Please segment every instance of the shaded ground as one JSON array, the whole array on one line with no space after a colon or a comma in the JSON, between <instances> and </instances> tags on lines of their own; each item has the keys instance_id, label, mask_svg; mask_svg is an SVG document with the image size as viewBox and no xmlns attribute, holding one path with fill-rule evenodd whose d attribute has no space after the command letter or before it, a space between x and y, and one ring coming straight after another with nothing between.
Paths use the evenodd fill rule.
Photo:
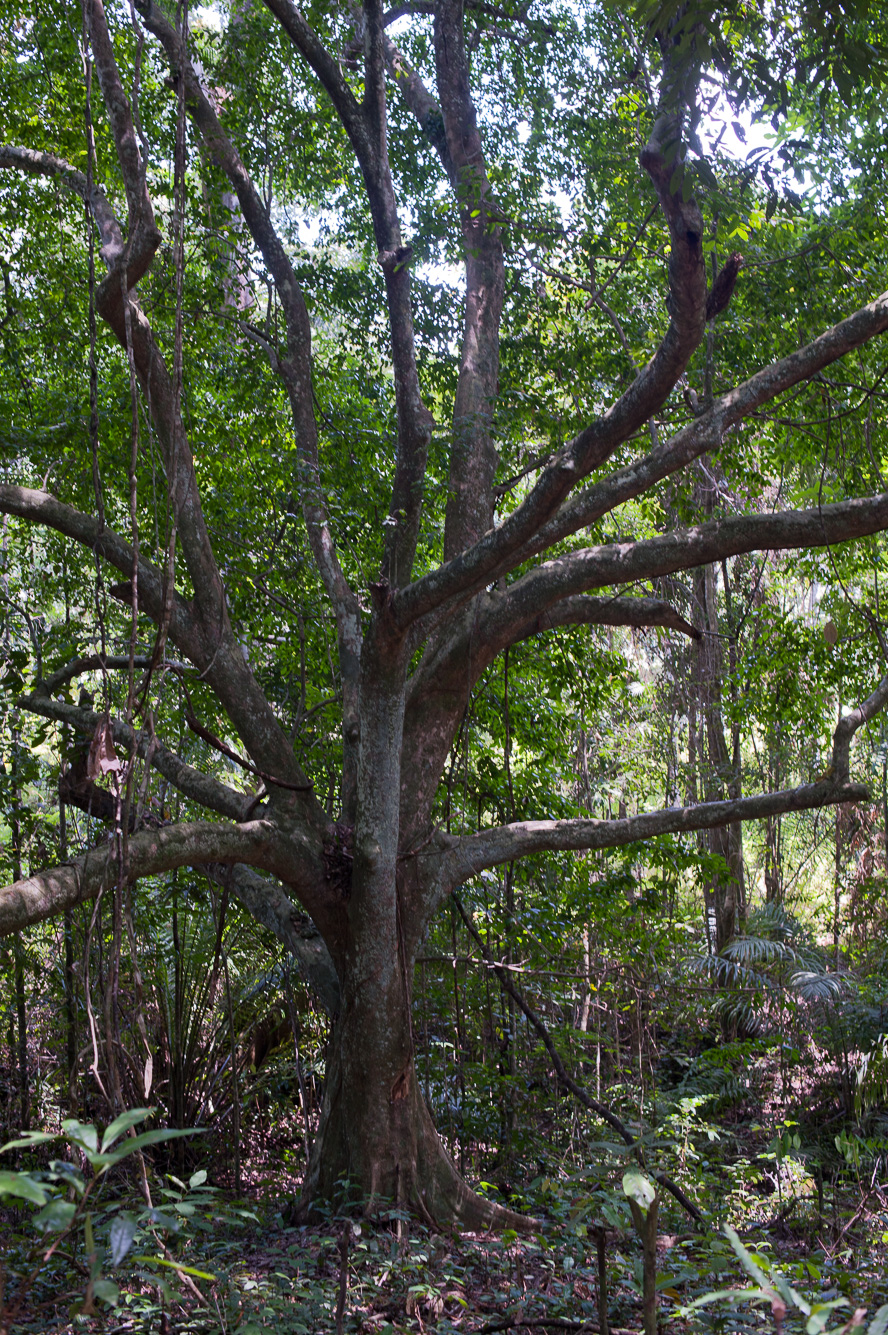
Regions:
<instances>
[{"instance_id":1,"label":"shaded ground","mask_svg":"<svg viewBox=\"0 0 888 1335\"><path fill-rule=\"evenodd\" d=\"M395 1214L372 1222L339 1215L311 1228L286 1229L268 1206L246 1215L230 1202L179 1217L180 1232L140 1237L140 1251L116 1270L105 1264L122 1290L117 1307L71 1316L83 1303L90 1270L82 1233L47 1264L9 1332L143 1332L147 1335L256 1335L257 1330L307 1335L330 1332L476 1332L515 1330L600 1330L599 1273L593 1214L606 1204L603 1197L553 1187L539 1195L537 1205L550 1213L538 1238L434 1235ZM772 1263L809 1303L842 1302L827 1327L840 1327L858 1307L874 1311L888 1299L888 1202L875 1187L864 1202L843 1201L835 1241L828 1220L820 1230L803 1201L767 1226L746 1230L745 1239L765 1266ZM700 1232L663 1233L657 1242L661 1329L665 1331L772 1329L771 1305L736 1298L683 1314L683 1308L713 1289L741 1289L749 1282L727 1238L714 1226ZM605 1234L608 1324L613 1332L640 1330L641 1252L632 1230L609 1227ZM28 1241L33 1239L25 1211L6 1211L0 1233L7 1302L13 1297ZM808 1315L790 1310L783 1329L802 1331ZM168 1262L160 1261L162 1236L166 1238Z\"/></svg>"}]
</instances>

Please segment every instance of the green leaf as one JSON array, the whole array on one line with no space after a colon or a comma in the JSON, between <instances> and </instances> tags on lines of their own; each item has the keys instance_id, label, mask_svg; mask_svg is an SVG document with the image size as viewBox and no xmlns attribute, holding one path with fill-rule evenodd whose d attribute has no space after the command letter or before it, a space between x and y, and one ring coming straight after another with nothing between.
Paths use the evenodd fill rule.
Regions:
<instances>
[{"instance_id":1,"label":"green leaf","mask_svg":"<svg viewBox=\"0 0 888 1335\"><path fill-rule=\"evenodd\" d=\"M730 1225L724 1224L723 1230L744 1268L753 1280L770 1292L773 1292L773 1286L770 1279L764 1273L742 1243L734 1229Z\"/></svg>"},{"instance_id":2,"label":"green leaf","mask_svg":"<svg viewBox=\"0 0 888 1335\"><path fill-rule=\"evenodd\" d=\"M127 1157L144 1147L191 1135L203 1134L204 1128L193 1128L181 1129L163 1128L138 1135L127 1139L118 1150L105 1154L85 1150L89 1162L95 1167L103 1172L109 1167L120 1162Z\"/></svg>"},{"instance_id":3,"label":"green leaf","mask_svg":"<svg viewBox=\"0 0 888 1335\"><path fill-rule=\"evenodd\" d=\"M647 1177L636 1168L630 1168L623 1174L622 1183L624 1194L646 1212L653 1203L656 1197L656 1190Z\"/></svg>"},{"instance_id":4,"label":"green leaf","mask_svg":"<svg viewBox=\"0 0 888 1335\"><path fill-rule=\"evenodd\" d=\"M769 1287L764 1289L749 1287L743 1289L733 1288L718 1290L703 1295L679 1310L679 1315L684 1316L698 1308L717 1301L735 1298L741 1298L753 1301L759 1301L763 1300L772 1301L774 1297L774 1291Z\"/></svg>"},{"instance_id":5,"label":"green leaf","mask_svg":"<svg viewBox=\"0 0 888 1335\"><path fill-rule=\"evenodd\" d=\"M62 1199L56 1199L51 1201L40 1211L35 1215L33 1221L35 1226L45 1231L62 1231L70 1226L75 1216L77 1208L76 1204Z\"/></svg>"},{"instance_id":6,"label":"green leaf","mask_svg":"<svg viewBox=\"0 0 888 1335\"><path fill-rule=\"evenodd\" d=\"M0 1171L0 1197L11 1196L30 1201L42 1206L46 1203L49 1194L46 1188L27 1173L8 1171Z\"/></svg>"},{"instance_id":7,"label":"green leaf","mask_svg":"<svg viewBox=\"0 0 888 1335\"><path fill-rule=\"evenodd\" d=\"M187 1274L191 1276L215 1282L215 1275L161 1257L144 1255L135 1255L132 1260L140 1263L155 1266L167 1267L181 1273Z\"/></svg>"},{"instance_id":8,"label":"green leaf","mask_svg":"<svg viewBox=\"0 0 888 1335\"><path fill-rule=\"evenodd\" d=\"M156 1110L152 1107L129 1110L121 1114L107 1127L103 1137L101 1146L102 1152L108 1152L123 1132L152 1114Z\"/></svg>"},{"instance_id":9,"label":"green leaf","mask_svg":"<svg viewBox=\"0 0 888 1335\"><path fill-rule=\"evenodd\" d=\"M111 1306L116 1306L119 1301L120 1292L118 1286L110 1280L104 1279L96 1279L93 1284L93 1292L95 1296L103 1302Z\"/></svg>"},{"instance_id":10,"label":"green leaf","mask_svg":"<svg viewBox=\"0 0 888 1335\"><path fill-rule=\"evenodd\" d=\"M117 1266L124 1260L129 1251L138 1230L138 1223L129 1213L120 1213L112 1221L109 1232L109 1241L112 1264Z\"/></svg>"},{"instance_id":11,"label":"green leaf","mask_svg":"<svg viewBox=\"0 0 888 1335\"><path fill-rule=\"evenodd\" d=\"M62 1131L69 1140L78 1145L88 1152L96 1152L98 1148L98 1133L96 1127L91 1124L84 1124L75 1119L65 1119L62 1124Z\"/></svg>"},{"instance_id":12,"label":"green leaf","mask_svg":"<svg viewBox=\"0 0 888 1335\"><path fill-rule=\"evenodd\" d=\"M825 1330L832 1312L839 1307L845 1307L849 1305L846 1299L838 1299L827 1302L818 1303L813 1306L805 1327L806 1335L818 1335Z\"/></svg>"},{"instance_id":13,"label":"green leaf","mask_svg":"<svg viewBox=\"0 0 888 1335\"><path fill-rule=\"evenodd\" d=\"M29 1148L35 1145L53 1140L58 1139L58 1135L42 1132L24 1132L20 1138L9 1142L0 1147L0 1153L10 1150L20 1148Z\"/></svg>"},{"instance_id":14,"label":"green leaf","mask_svg":"<svg viewBox=\"0 0 888 1335\"><path fill-rule=\"evenodd\" d=\"M885 1335L888 1330L888 1303L878 1309L868 1328L867 1335Z\"/></svg>"}]
</instances>

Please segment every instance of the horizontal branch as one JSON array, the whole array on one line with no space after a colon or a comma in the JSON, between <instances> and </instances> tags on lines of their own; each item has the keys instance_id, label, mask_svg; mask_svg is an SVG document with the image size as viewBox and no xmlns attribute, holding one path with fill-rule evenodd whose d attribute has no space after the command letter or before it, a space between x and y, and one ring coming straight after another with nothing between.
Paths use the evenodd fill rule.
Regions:
<instances>
[{"instance_id":1,"label":"horizontal branch","mask_svg":"<svg viewBox=\"0 0 888 1335\"><path fill-rule=\"evenodd\" d=\"M274 862L279 861L272 851L278 838L275 827L265 820L240 825L197 822L176 824L131 835L128 841L128 856L123 880L128 882L183 866L214 862L234 863L271 857ZM80 904L96 899L102 891L113 884L120 871L120 858L117 840L101 844L69 862L21 880L0 890L0 937L42 922Z\"/></svg>"},{"instance_id":2,"label":"horizontal branch","mask_svg":"<svg viewBox=\"0 0 888 1335\"><path fill-rule=\"evenodd\" d=\"M485 869L546 851L586 850L620 847L666 834L685 833L831 805L869 800L869 791L864 784L836 784L832 779L772 793L687 807L673 807L616 820L574 819L519 822L486 830L462 838L445 856L448 863L445 875L451 886L456 886Z\"/></svg>"},{"instance_id":3,"label":"horizontal branch","mask_svg":"<svg viewBox=\"0 0 888 1335\"><path fill-rule=\"evenodd\" d=\"M144 732L137 733L122 720L111 719L113 740L130 755L134 746L140 757L149 759L152 766L185 797L235 822L243 822L256 811L255 795L241 793L188 764L174 752ZM52 699L39 693L17 699L18 707L40 716L71 727L88 735L93 735L102 717L93 711Z\"/></svg>"},{"instance_id":4,"label":"horizontal branch","mask_svg":"<svg viewBox=\"0 0 888 1335\"><path fill-rule=\"evenodd\" d=\"M100 234L102 258L110 264L124 252L124 243L120 223L101 186L93 183L90 191L86 175L59 156L18 146L3 144L0 148L0 168L12 169L45 178L56 178L89 206Z\"/></svg>"},{"instance_id":5,"label":"horizontal branch","mask_svg":"<svg viewBox=\"0 0 888 1335\"><path fill-rule=\"evenodd\" d=\"M537 607L584 590L634 582L701 566L749 552L816 549L888 530L888 492L873 496L825 505L815 509L735 515L642 541L613 543L578 550L534 568L510 586L500 605L499 615L517 619L523 610L529 617Z\"/></svg>"},{"instance_id":6,"label":"horizontal branch","mask_svg":"<svg viewBox=\"0 0 888 1335\"><path fill-rule=\"evenodd\" d=\"M87 672L96 671L128 671L131 666L142 669L154 668L155 663L152 655L135 655L131 660L129 655L112 655L92 654L77 657L48 677L42 679L39 686L50 695L54 694L70 681ZM164 659L161 666L165 669L177 672L194 671L192 664Z\"/></svg>"},{"instance_id":7,"label":"horizontal branch","mask_svg":"<svg viewBox=\"0 0 888 1335\"><path fill-rule=\"evenodd\" d=\"M561 600L529 621L508 631L508 644L515 644L535 634L568 626L589 625L602 625L643 629L656 627L674 630L696 640L701 639L701 632L678 613L667 602L651 597L601 597L582 595L574 595ZM483 615L480 619L480 632L483 636L486 630Z\"/></svg>"},{"instance_id":8,"label":"horizontal branch","mask_svg":"<svg viewBox=\"0 0 888 1335\"><path fill-rule=\"evenodd\" d=\"M665 628L699 639L699 632L664 601L655 598L574 596L547 604L543 602L530 612L515 605L502 607L509 591L482 594L469 609L465 609L445 644L430 648L409 683L405 717L402 771L402 828L409 840L417 833L410 822L424 826L429 819L440 774L474 686L496 657L507 647L537 634L569 625L600 625Z\"/></svg>"}]
</instances>

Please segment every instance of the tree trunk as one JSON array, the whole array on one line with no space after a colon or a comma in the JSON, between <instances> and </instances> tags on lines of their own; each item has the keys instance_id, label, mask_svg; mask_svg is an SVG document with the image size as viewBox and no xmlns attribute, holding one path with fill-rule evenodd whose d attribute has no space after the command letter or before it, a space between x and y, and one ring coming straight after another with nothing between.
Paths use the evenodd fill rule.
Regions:
<instances>
[{"instance_id":1,"label":"tree trunk","mask_svg":"<svg viewBox=\"0 0 888 1335\"><path fill-rule=\"evenodd\" d=\"M443 1145L421 1092L416 1070L412 1021L413 958L405 958L403 937L396 932L384 938L385 925L378 904L368 898L360 912L356 936L374 935L374 959L394 962L383 969L373 966L360 950L351 949L341 966L342 1008L332 1033L320 1124L311 1155L299 1215L304 1218L315 1201L361 1196L368 1214L392 1207L411 1211L432 1226L457 1224L470 1229L513 1227L527 1233L535 1223L477 1195L466 1185Z\"/></svg>"},{"instance_id":2,"label":"tree trunk","mask_svg":"<svg viewBox=\"0 0 888 1335\"><path fill-rule=\"evenodd\" d=\"M389 1207L408 1209L436 1227L457 1222L466 1228L511 1227L527 1230L533 1223L479 1197L467 1187L442 1144L422 1096L416 1072L412 1012L412 989L416 952L432 910L417 881L416 863L399 859L401 760L408 645L387 631L383 605L364 641L361 666L361 728L357 773L357 801L351 881L347 894L345 931L341 940L328 942L339 975L341 1003L332 1038L320 1124L306 1176L301 1213L317 1198L332 1200L357 1192L370 1213Z\"/></svg>"},{"instance_id":3,"label":"tree trunk","mask_svg":"<svg viewBox=\"0 0 888 1335\"><path fill-rule=\"evenodd\" d=\"M706 800L718 800L728 796L735 798L742 794L736 757L732 756L725 737L722 703L722 688L724 665L720 642L715 566L709 565L695 572L694 595L706 633L699 646L697 669L701 723L701 751L704 743L709 765L703 784ZM722 859L727 868L712 878L709 886L715 913L715 949L718 953L731 941L744 914L745 882L742 835L742 826L739 822L705 832L704 841L708 851Z\"/></svg>"}]
</instances>

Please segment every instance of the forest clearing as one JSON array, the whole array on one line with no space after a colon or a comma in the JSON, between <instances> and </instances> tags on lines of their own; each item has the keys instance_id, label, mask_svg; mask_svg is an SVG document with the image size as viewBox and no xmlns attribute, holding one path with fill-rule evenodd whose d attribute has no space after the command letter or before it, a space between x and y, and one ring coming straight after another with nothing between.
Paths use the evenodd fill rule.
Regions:
<instances>
[{"instance_id":1,"label":"forest clearing","mask_svg":"<svg viewBox=\"0 0 888 1335\"><path fill-rule=\"evenodd\" d=\"M404 4L277 0L0 0L0 858L0 1332L427 1332L888 1331L888 624L882 583L888 526L886 127L888 14L866 0L770 7L688 0L410 0Z\"/></svg>"}]
</instances>

